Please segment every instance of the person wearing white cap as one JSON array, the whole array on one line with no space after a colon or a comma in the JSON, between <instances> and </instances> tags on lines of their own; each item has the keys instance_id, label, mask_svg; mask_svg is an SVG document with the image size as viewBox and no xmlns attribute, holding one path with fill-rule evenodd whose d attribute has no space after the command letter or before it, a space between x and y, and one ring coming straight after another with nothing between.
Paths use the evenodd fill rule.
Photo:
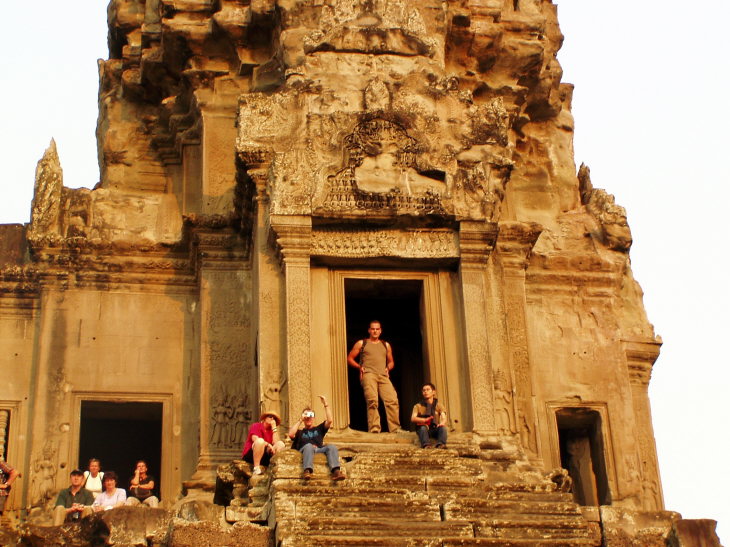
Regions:
<instances>
[{"instance_id":1,"label":"person wearing white cap","mask_svg":"<svg viewBox=\"0 0 730 547\"><path fill-rule=\"evenodd\" d=\"M247 438L242 453L243 460L249 463L253 464L253 474L258 475L262 473L261 465L268 466L271 457L279 451L286 447L279 437L278 430L281 420L277 413L272 411L262 412L259 421L250 426Z\"/></svg>"}]
</instances>

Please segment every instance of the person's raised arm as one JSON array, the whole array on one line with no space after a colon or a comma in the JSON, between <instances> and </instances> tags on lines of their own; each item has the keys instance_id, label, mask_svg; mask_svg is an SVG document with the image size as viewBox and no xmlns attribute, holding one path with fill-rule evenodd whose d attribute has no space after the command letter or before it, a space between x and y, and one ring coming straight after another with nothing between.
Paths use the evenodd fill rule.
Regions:
<instances>
[{"instance_id":1,"label":"person's raised arm","mask_svg":"<svg viewBox=\"0 0 730 547\"><path fill-rule=\"evenodd\" d=\"M288 432L288 435L291 440L295 440L294 439L299 428L299 426L301 422L301 418L300 418L291 426Z\"/></svg>"},{"instance_id":2,"label":"person's raised arm","mask_svg":"<svg viewBox=\"0 0 730 547\"><path fill-rule=\"evenodd\" d=\"M333 417L330 406L327 401L324 395L318 395L325 409L325 415L326 419L325 422L325 426L328 430L332 425L333 421Z\"/></svg>"}]
</instances>

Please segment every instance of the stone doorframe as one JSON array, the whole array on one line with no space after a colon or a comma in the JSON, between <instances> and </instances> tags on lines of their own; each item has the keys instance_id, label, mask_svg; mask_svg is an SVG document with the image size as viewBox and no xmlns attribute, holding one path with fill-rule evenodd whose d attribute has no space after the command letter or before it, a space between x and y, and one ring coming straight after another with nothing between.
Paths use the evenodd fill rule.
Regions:
<instances>
[{"instance_id":1,"label":"stone doorframe","mask_svg":"<svg viewBox=\"0 0 730 547\"><path fill-rule=\"evenodd\" d=\"M560 442L558 429L557 412L561 409L582 409L597 412L601 419L601 432L603 444L603 452L609 489L614 500L620 494L617 488L618 480L612 439L611 426L609 418L608 405L603 402L582 402L578 403L572 400L565 401L550 401L546 403L546 410L550 426L547 431L550 445L550 453L542 457L551 464L549 468L561 468Z\"/></svg>"},{"instance_id":2,"label":"stone doorframe","mask_svg":"<svg viewBox=\"0 0 730 547\"><path fill-rule=\"evenodd\" d=\"M179 442L174 443L173 439L180 439L180 425L173 426L173 394L146 394L126 392L86 392L78 391L73 393L72 408L72 420L70 433L69 462L77 462L79 457L82 401L96 401L116 403L162 403L161 446L161 470L151 470L152 475L157 475L162 486L160 493L162 501L176 499L179 493L180 478L179 473L175 474L175 462L179 462L181 456ZM69 469L75 468L74 463Z\"/></svg>"},{"instance_id":3,"label":"stone doorframe","mask_svg":"<svg viewBox=\"0 0 730 547\"><path fill-rule=\"evenodd\" d=\"M420 306L423 335L423 351L426 376L437 386L440 398L455 409L459 407L456 402L451 400L446 371L446 350L444 342L444 307L442 302L438 271L384 270L346 270L330 269L328 286L329 296L329 310L331 330L330 359L331 390L335 424L349 424L349 408L348 375L346 357L350 349L347 345L345 313L345 280L350 279L364 279L421 281L423 287ZM411 401L400 401L401 405L409 405ZM367 327L363 326L363 334L366 334ZM453 389L454 394L459 390Z\"/></svg>"}]
</instances>

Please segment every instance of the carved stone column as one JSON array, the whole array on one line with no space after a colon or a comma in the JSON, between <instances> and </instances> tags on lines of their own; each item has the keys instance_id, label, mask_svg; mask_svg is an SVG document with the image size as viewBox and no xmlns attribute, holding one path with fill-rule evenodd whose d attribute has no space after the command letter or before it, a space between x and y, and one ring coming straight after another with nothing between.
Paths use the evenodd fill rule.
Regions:
<instances>
[{"instance_id":1,"label":"carved stone column","mask_svg":"<svg viewBox=\"0 0 730 547\"><path fill-rule=\"evenodd\" d=\"M245 424L239 423L244 417L249 420L253 417L250 409L255 398L255 381L249 341L250 323L250 271L244 267L246 255L239 236L229 228L215 229L211 228L195 228L200 260L199 275L200 281L198 306L200 329L199 383L200 411L200 453L197 469L191 481L185 484L189 488L196 488L198 483L214 483L217 466L238 456L244 439Z\"/></svg>"},{"instance_id":2,"label":"carved stone column","mask_svg":"<svg viewBox=\"0 0 730 547\"><path fill-rule=\"evenodd\" d=\"M465 336L467 364L471 389L472 421L473 430L480 433L495 433L495 425L492 369L488 344L488 334L486 316L486 265L497 235L497 228L495 224L481 222L461 221L459 235L460 261L459 269L463 306L463 319L465 330Z\"/></svg>"},{"instance_id":3,"label":"carved stone column","mask_svg":"<svg viewBox=\"0 0 730 547\"><path fill-rule=\"evenodd\" d=\"M288 419L307 405L312 404L310 351L311 321L310 252L311 248L312 228L311 217L296 215L271 215L270 224L281 256L285 279L286 368L287 382L287 395L284 401L289 404L286 412Z\"/></svg>"},{"instance_id":4,"label":"carved stone column","mask_svg":"<svg viewBox=\"0 0 730 547\"><path fill-rule=\"evenodd\" d=\"M270 156L266 151L255 149L242 149L238 155L246 166L246 172L253 185L252 194L254 213L252 220L253 284L252 296L255 321L254 327L257 366L259 371L258 378L258 403L257 414L266 411L275 411L286 420L286 406L282 398L282 392L286 386L286 376L283 365L281 336L284 330L282 315L281 273L276 260L276 250L271 247L268 219L270 198L267 187L269 178Z\"/></svg>"},{"instance_id":5,"label":"carved stone column","mask_svg":"<svg viewBox=\"0 0 730 547\"><path fill-rule=\"evenodd\" d=\"M2 409L0 412L0 458L5 458L6 448L7 429L8 425L9 417L9 410Z\"/></svg>"},{"instance_id":6,"label":"carved stone column","mask_svg":"<svg viewBox=\"0 0 730 547\"><path fill-rule=\"evenodd\" d=\"M514 394L516 428L519 433L524 449L536 456L538 452L537 437L537 427L533 402L533 388L531 379L527 332L526 309L525 274L530 252L541 232L541 227L535 223L503 222L499 224L499 234L495 257L502 271L506 337Z\"/></svg>"},{"instance_id":7,"label":"carved stone column","mask_svg":"<svg viewBox=\"0 0 730 547\"><path fill-rule=\"evenodd\" d=\"M640 465L642 504L643 510L654 511L664 509L663 494L660 480L648 392L648 387L654 362L658 358L662 342L660 336L656 339L622 340L623 347L626 354L635 420L635 437L637 441Z\"/></svg>"}]
</instances>

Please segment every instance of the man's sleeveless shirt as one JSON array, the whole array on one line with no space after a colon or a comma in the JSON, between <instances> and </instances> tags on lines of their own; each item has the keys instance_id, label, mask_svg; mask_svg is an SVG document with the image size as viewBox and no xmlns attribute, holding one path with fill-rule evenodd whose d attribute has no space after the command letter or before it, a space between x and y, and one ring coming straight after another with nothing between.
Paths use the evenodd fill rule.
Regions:
<instances>
[{"instance_id":1,"label":"man's sleeveless shirt","mask_svg":"<svg viewBox=\"0 0 730 547\"><path fill-rule=\"evenodd\" d=\"M368 341L364 346L362 350L362 365L364 372L369 373L386 374L386 358L387 352L385 342L381 341L377 343L373 343Z\"/></svg>"}]
</instances>

